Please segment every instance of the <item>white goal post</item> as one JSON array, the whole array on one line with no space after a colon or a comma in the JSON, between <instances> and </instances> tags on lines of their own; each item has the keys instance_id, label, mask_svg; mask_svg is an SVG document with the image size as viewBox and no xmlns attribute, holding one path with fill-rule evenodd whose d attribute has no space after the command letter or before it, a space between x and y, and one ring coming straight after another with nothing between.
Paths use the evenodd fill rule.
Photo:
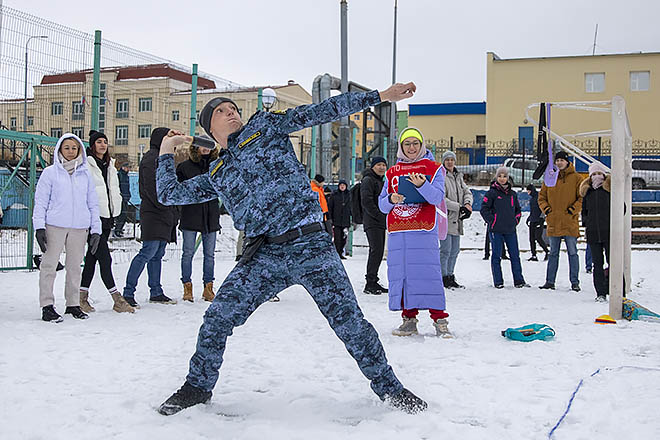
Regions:
<instances>
[{"instance_id":1,"label":"white goal post","mask_svg":"<svg viewBox=\"0 0 660 440\"><path fill-rule=\"evenodd\" d=\"M575 102L565 102L549 103L551 108L584 110L588 111L611 112L611 129L594 131L562 136L544 126L544 130L557 146L589 166L598 161L570 142L566 138L602 136L611 136L611 184L609 275L609 315L616 320L622 319L623 295L629 294L631 282L631 247L632 203L632 136L624 99L617 94L609 101ZM539 102L528 105L525 111L526 119L538 128L538 122L528 114L530 109L541 106Z\"/></svg>"}]
</instances>

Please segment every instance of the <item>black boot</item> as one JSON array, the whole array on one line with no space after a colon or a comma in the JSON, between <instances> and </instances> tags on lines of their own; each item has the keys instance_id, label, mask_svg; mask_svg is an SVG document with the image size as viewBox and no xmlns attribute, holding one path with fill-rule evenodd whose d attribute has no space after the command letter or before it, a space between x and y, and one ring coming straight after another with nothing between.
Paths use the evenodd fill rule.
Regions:
<instances>
[{"instance_id":1,"label":"black boot","mask_svg":"<svg viewBox=\"0 0 660 440\"><path fill-rule=\"evenodd\" d=\"M79 306L70 306L65 308L65 314L71 314L74 318L79 319L86 319L90 316L83 312Z\"/></svg>"},{"instance_id":2,"label":"black boot","mask_svg":"<svg viewBox=\"0 0 660 440\"><path fill-rule=\"evenodd\" d=\"M450 277L448 276L443 276L442 278L443 282L443 286L446 288L450 288L451 287L450 282Z\"/></svg>"},{"instance_id":3,"label":"black boot","mask_svg":"<svg viewBox=\"0 0 660 440\"><path fill-rule=\"evenodd\" d=\"M205 391L190 384L186 381L182 387L170 397L159 407L158 412L163 415L167 416L175 414L186 408L202 403L207 403L212 398L212 392L208 391Z\"/></svg>"},{"instance_id":4,"label":"black boot","mask_svg":"<svg viewBox=\"0 0 660 440\"><path fill-rule=\"evenodd\" d=\"M380 293L388 293L388 288L383 287L383 286L378 283L375 284L376 288L382 292Z\"/></svg>"},{"instance_id":5,"label":"black boot","mask_svg":"<svg viewBox=\"0 0 660 440\"><path fill-rule=\"evenodd\" d=\"M464 286L457 283L455 279L455 275L450 275L449 278L449 283L450 283L449 287L456 288L464 288Z\"/></svg>"},{"instance_id":6,"label":"black boot","mask_svg":"<svg viewBox=\"0 0 660 440\"><path fill-rule=\"evenodd\" d=\"M426 410L428 406L426 402L408 390L404 388L401 392L395 395L386 397L386 401L393 407L410 414L415 414Z\"/></svg>"},{"instance_id":7,"label":"black boot","mask_svg":"<svg viewBox=\"0 0 660 440\"><path fill-rule=\"evenodd\" d=\"M380 295L383 293L380 289L379 287L381 287L376 283L371 283L367 282L363 291L363 293L370 295Z\"/></svg>"},{"instance_id":8,"label":"black boot","mask_svg":"<svg viewBox=\"0 0 660 440\"><path fill-rule=\"evenodd\" d=\"M49 305L42 308L42 320L48 322L53 322L58 323L63 321L62 317L56 312L54 307L53 305Z\"/></svg>"}]
</instances>

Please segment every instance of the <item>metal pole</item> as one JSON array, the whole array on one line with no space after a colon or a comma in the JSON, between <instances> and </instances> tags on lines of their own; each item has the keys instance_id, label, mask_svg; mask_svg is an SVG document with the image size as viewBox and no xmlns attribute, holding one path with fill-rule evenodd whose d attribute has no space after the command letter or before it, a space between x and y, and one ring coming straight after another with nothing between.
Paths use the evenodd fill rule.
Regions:
<instances>
[{"instance_id":1,"label":"metal pole","mask_svg":"<svg viewBox=\"0 0 660 440\"><path fill-rule=\"evenodd\" d=\"M197 108L197 97L198 75L198 64L194 63L192 67L192 74L191 95L190 122L189 135L194 137L197 123L196 106Z\"/></svg>"},{"instance_id":2,"label":"metal pole","mask_svg":"<svg viewBox=\"0 0 660 440\"><path fill-rule=\"evenodd\" d=\"M258 97L257 105L257 109L258 111L262 111L263 109L263 89L261 88L258 89L258 94L257 99Z\"/></svg>"},{"instance_id":3,"label":"metal pole","mask_svg":"<svg viewBox=\"0 0 660 440\"><path fill-rule=\"evenodd\" d=\"M355 126L352 131L352 147L351 166L350 187L353 187L355 183L356 153L356 143L358 130ZM353 244L353 234L354 230L352 221L349 230L348 237L346 247L346 252L349 256L353 256L352 248Z\"/></svg>"},{"instance_id":4,"label":"metal pole","mask_svg":"<svg viewBox=\"0 0 660 440\"><path fill-rule=\"evenodd\" d=\"M95 30L94 53L94 66L93 73L92 96L92 103L91 126L91 130L98 130L100 93L100 68L101 46L101 30Z\"/></svg>"},{"instance_id":5,"label":"metal pole","mask_svg":"<svg viewBox=\"0 0 660 440\"><path fill-rule=\"evenodd\" d=\"M454 147L453 136L450 136L450 150L453 151L454 149Z\"/></svg>"},{"instance_id":6,"label":"metal pole","mask_svg":"<svg viewBox=\"0 0 660 440\"><path fill-rule=\"evenodd\" d=\"M30 192L29 207L28 230L27 231L28 238L27 259L27 266L29 269L33 269L33 262L32 260L34 248L34 227L32 221L34 208L34 204L36 181L36 147L35 142L33 139L30 144L30 171L29 188Z\"/></svg>"},{"instance_id":7,"label":"metal pole","mask_svg":"<svg viewBox=\"0 0 660 440\"><path fill-rule=\"evenodd\" d=\"M393 50L392 73L392 84L396 84L396 60L397 26L397 8L398 0L395 0L394 11L393 41ZM389 136L394 142L397 138L396 121L396 104L393 102L390 103L391 108L390 119L390 132Z\"/></svg>"},{"instance_id":8,"label":"metal pole","mask_svg":"<svg viewBox=\"0 0 660 440\"><path fill-rule=\"evenodd\" d=\"M598 139L598 161L601 161L601 157L602 149L601 151L602 145L602 137L599 136Z\"/></svg>"},{"instance_id":9,"label":"metal pole","mask_svg":"<svg viewBox=\"0 0 660 440\"><path fill-rule=\"evenodd\" d=\"M524 136L522 139L522 173L521 190L525 190L525 171L526 163L525 165L526 159L525 161L526 155L526 151L525 153L526 147L526 139Z\"/></svg>"},{"instance_id":10,"label":"metal pole","mask_svg":"<svg viewBox=\"0 0 660 440\"><path fill-rule=\"evenodd\" d=\"M348 27L347 20L348 10L347 0L341 0L340 4L341 28L341 76L340 91L343 94L348 92ZM345 116L340 119L339 138L339 178L348 180L350 172L350 138L349 117Z\"/></svg>"},{"instance_id":11,"label":"metal pole","mask_svg":"<svg viewBox=\"0 0 660 440\"><path fill-rule=\"evenodd\" d=\"M316 175L316 150L317 136L317 132L318 126L312 126L312 137L311 150L310 179Z\"/></svg>"}]
</instances>

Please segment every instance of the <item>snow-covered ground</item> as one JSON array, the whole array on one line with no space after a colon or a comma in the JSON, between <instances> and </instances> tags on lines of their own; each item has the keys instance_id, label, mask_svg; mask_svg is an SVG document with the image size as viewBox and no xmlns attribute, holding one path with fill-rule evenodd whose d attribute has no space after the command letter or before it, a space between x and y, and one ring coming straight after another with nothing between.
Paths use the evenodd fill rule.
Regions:
<instances>
[{"instance_id":1,"label":"snow-covered ground","mask_svg":"<svg viewBox=\"0 0 660 440\"><path fill-rule=\"evenodd\" d=\"M566 253L562 253L556 291L541 291L536 287L544 281L545 263L525 261L529 254L523 254L524 275L533 288L513 289L508 261L503 263L506 289L493 289L489 262L481 260L483 251L468 250L461 253L455 276L468 288L447 293L450 328L457 337L450 340L436 338L426 311L420 314L420 336L405 338L391 336L391 330L401 322L398 314L387 310L387 298L362 295L367 248L356 246L356 255L344 262L365 314L380 334L392 366L403 384L429 402L429 411L412 417L382 405L304 290L296 285L281 294L282 302L265 304L230 338L219 380L211 404L198 406L171 417L160 416L154 409L183 383L206 305L201 300L201 259L195 259L195 302L168 306L149 304L145 272L136 295L143 308L133 315L115 313L97 275L90 292L97 310L87 321L73 320L68 314L62 324L42 323L38 303L38 272L0 272L2 292L0 302L0 439L314 439L544 439L559 420L580 380L585 379L565 420L552 436L557 439L660 439L660 324L621 321L613 326L594 325L594 318L608 311L607 304L595 303L591 278L581 268L582 293L570 292ZM633 299L655 311L660 310L657 264L659 253L652 251L633 251ZM558 334L549 342L517 343L501 337L500 330L535 322L550 324ZM178 251L170 251L164 264L163 283L166 293L180 299ZM233 266L232 232L226 228L216 263L217 286ZM483 238L481 219L469 220L464 247L481 247ZM114 270L118 286L122 288L130 259L117 254ZM62 313L64 274L60 271L56 283L56 308ZM528 249L525 226L519 227L521 247ZM364 244L363 232L356 233L356 244ZM382 278L386 278L386 262L381 267Z\"/></svg>"}]
</instances>

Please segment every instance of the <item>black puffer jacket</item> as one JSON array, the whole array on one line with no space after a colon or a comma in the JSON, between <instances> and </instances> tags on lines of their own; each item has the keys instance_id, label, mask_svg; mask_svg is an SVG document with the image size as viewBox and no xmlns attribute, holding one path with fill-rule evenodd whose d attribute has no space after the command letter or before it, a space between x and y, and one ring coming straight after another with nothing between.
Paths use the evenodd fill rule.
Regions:
<instances>
[{"instance_id":1,"label":"black puffer jacket","mask_svg":"<svg viewBox=\"0 0 660 440\"><path fill-rule=\"evenodd\" d=\"M586 237L587 243L608 243L610 236L610 191L611 183L610 176L607 176L604 182L598 189L594 189L591 184L591 178L589 177L582 182L579 189L580 194L583 198L582 207L582 222L586 230Z\"/></svg>"},{"instance_id":2,"label":"black puffer jacket","mask_svg":"<svg viewBox=\"0 0 660 440\"><path fill-rule=\"evenodd\" d=\"M530 203L530 214L527 220L531 223L542 223L541 212L538 202L538 192L534 186L530 186L527 188L531 191L529 205Z\"/></svg>"},{"instance_id":3,"label":"black puffer jacket","mask_svg":"<svg viewBox=\"0 0 660 440\"><path fill-rule=\"evenodd\" d=\"M363 224L364 230L371 228L375 228L386 229L386 215L381 212L378 206L378 199L384 183L384 177L378 176L371 168L364 170L360 188L360 196L363 213Z\"/></svg>"},{"instance_id":4,"label":"black puffer jacket","mask_svg":"<svg viewBox=\"0 0 660 440\"><path fill-rule=\"evenodd\" d=\"M205 233L214 232L222 229L219 222L220 212L219 201L215 199L207 202L197 204L181 206L181 215L179 227L182 230L187 230ZM189 151L190 159L183 162L178 165L176 171L178 181L181 182L202 174L208 172L210 163L216 159L218 154L217 150L213 150L209 155L205 156L199 155L199 150L195 147L191 146Z\"/></svg>"},{"instance_id":5,"label":"black puffer jacket","mask_svg":"<svg viewBox=\"0 0 660 440\"><path fill-rule=\"evenodd\" d=\"M351 197L349 189L342 191L338 189L333 192L333 193L328 202L329 215L333 225L336 226L345 228L351 226ZM340 181L340 184L346 184L346 181Z\"/></svg>"},{"instance_id":6,"label":"black puffer jacket","mask_svg":"<svg viewBox=\"0 0 660 440\"><path fill-rule=\"evenodd\" d=\"M508 182L503 186L496 182L491 183L491 187L485 195L482 203L480 212L483 218L490 226L490 230L495 233L501 233L505 234L515 232L521 216L521 210L516 193Z\"/></svg>"}]
</instances>

